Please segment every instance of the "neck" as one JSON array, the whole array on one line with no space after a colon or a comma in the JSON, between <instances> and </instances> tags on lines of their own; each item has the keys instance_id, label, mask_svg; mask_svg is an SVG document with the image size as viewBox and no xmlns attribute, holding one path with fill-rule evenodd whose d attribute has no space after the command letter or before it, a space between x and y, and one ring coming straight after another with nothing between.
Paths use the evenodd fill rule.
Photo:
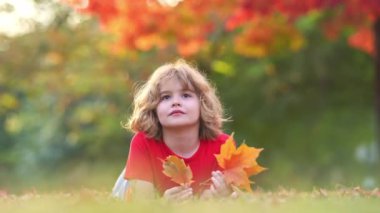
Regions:
<instances>
[{"instance_id":1,"label":"neck","mask_svg":"<svg viewBox=\"0 0 380 213\"><path fill-rule=\"evenodd\" d=\"M182 157L187 158L192 156L197 150L199 146L200 141L199 140L199 128L197 125L196 127L179 129L178 128L174 129L163 129L163 139L166 145L176 154Z\"/></svg>"}]
</instances>

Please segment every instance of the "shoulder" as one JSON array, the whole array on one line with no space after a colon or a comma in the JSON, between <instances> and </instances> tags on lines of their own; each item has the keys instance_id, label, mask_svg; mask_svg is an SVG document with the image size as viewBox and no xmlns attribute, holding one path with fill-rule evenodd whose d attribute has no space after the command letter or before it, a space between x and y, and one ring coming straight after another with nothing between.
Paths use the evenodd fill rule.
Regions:
<instances>
[{"instance_id":1,"label":"shoulder","mask_svg":"<svg viewBox=\"0 0 380 213\"><path fill-rule=\"evenodd\" d=\"M134 134L132 140L132 141L137 140L146 140L146 134L143 132L138 132Z\"/></svg>"},{"instance_id":2,"label":"shoulder","mask_svg":"<svg viewBox=\"0 0 380 213\"><path fill-rule=\"evenodd\" d=\"M222 133L218 135L215 140L221 143L223 143L231 136L225 133Z\"/></svg>"},{"instance_id":3,"label":"shoulder","mask_svg":"<svg viewBox=\"0 0 380 213\"><path fill-rule=\"evenodd\" d=\"M221 146L224 144L229 137L229 135L224 133L222 133L218 135L213 139L208 140L204 141L207 143L201 143L203 147L207 147L208 148L206 149L215 154L219 153L220 151Z\"/></svg>"},{"instance_id":4,"label":"shoulder","mask_svg":"<svg viewBox=\"0 0 380 213\"><path fill-rule=\"evenodd\" d=\"M151 138L150 138L143 132L138 132L132 137L131 144L132 145L144 145L152 141L152 142L156 141L155 139Z\"/></svg>"},{"instance_id":5,"label":"shoulder","mask_svg":"<svg viewBox=\"0 0 380 213\"><path fill-rule=\"evenodd\" d=\"M216 144L221 144L225 143L225 142L230 136L228 134L224 133L221 133L218 135L213 139L212 139L208 141Z\"/></svg>"}]
</instances>

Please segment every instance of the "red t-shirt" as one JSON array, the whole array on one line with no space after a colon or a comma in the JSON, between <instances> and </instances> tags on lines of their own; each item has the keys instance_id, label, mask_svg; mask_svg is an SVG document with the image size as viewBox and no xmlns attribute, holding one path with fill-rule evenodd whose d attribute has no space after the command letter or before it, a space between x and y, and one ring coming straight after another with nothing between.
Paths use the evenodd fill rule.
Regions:
<instances>
[{"instance_id":1,"label":"red t-shirt","mask_svg":"<svg viewBox=\"0 0 380 213\"><path fill-rule=\"evenodd\" d=\"M163 174L162 160L166 159L167 156L174 155L183 159L186 165L189 165L192 171L194 181L191 186L193 189L195 194L198 194L210 186L204 183L211 178L211 171L220 170L215 157L215 154L219 154L221 145L226 141L229 136L226 134L221 134L212 140L201 140L199 148L193 156L186 158L181 157L175 154L163 141L149 138L143 133L139 131L133 138L130 145L130 149L126 167L125 179L133 179L149 181L153 184L162 196L165 190L179 185L169 179L170 178Z\"/></svg>"}]
</instances>

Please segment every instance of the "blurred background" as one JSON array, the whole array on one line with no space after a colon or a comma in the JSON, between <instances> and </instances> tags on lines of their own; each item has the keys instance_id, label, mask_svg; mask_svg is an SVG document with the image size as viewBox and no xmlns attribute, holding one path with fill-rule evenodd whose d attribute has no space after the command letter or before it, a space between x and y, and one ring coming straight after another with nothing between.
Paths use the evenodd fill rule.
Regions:
<instances>
[{"instance_id":1,"label":"blurred background","mask_svg":"<svg viewBox=\"0 0 380 213\"><path fill-rule=\"evenodd\" d=\"M0 0L0 190L16 193L28 190L66 190L88 187L110 190L125 164L132 133L122 128L121 122L125 122L130 114L135 85L145 81L152 71L162 64L182 57L199 67L215 85L231 122L225 123L224 130L228 133L234 132L238 144L245 142L251 146L265 148L257 162L270 169L252 178L257 186L269 191L280 186L305 190L315 187L333 188L339 185L371 188L378 187L380 173L376 97L380 95L376 89L376 53L373 29L380 6L376 1L370 0L365 4L347 0L308 0L303 2L274 0L262 1L254 0L210 1L184 0L175 7L164 6L167 1L97 0Z\"/></svg>"}]
</instances>

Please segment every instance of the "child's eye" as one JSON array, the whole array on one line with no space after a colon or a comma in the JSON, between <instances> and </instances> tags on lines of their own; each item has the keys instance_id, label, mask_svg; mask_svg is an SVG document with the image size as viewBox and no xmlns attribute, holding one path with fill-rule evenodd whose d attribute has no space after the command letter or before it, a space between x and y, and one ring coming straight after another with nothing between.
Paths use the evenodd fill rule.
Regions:
<instances>
[{"instance_id":1,"label":"child's eye","mask_svg":"<svg viewBox=\"0 0 380 213\"><path fill-rule=\"evenodd\" d=\"M183 96L184 98L188 98L193 96L192 95L188 93L184 93Z\"/></svg>"},{"instance_id":2,"label":"child's eye","mask_svg":"<svg viewBox=\"0 0 380 213\"><path fill-rule=\"evenodd\" d=\"M163 100L167 100L171 97L168 95L165 95L161 96L160 100L162 101Z\"/></svg>"}]
</instances>

